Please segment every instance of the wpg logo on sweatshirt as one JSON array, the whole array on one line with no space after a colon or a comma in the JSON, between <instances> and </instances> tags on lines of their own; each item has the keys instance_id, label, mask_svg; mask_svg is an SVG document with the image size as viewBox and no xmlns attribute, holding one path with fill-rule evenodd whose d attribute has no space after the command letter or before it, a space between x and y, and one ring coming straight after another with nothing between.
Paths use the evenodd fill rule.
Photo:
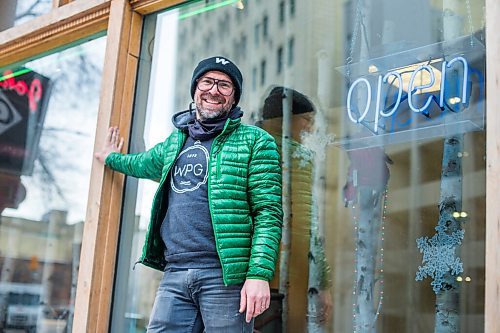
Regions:
<instances>
[{"instance_id":1,"label":"wpg logo on sweatshirt","mask_svg":"<svg viewBox=\"0 0 500 333\"><path fill-rule=\"evenodd\" d=\"M197 190L203 185L207 183L208 175L209 152L207 148L201 144L202 143L198 140L191 145L190 145L181 152L178 157L171 172L171 187L174 192L179 193L191 192Z\"/></svg>"}]
</instances>

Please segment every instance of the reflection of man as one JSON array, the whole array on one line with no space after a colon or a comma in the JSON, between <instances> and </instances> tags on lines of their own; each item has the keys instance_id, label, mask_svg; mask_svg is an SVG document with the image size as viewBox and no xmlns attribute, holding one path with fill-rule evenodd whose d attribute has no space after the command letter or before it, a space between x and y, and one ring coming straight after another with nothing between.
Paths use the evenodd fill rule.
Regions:
<instances>
[{"instance_id":1,"label":"reflection of man","mask_svg":"<svg viewBox=\"0 0 500 333\"><path fill-rule=\"evenodd\" d=\"M332 310L331 287L331 276L330 267L326 258L321 235L311 229L313 219L318 218L314 211L314 205L319 206L318 198L314 197L314 180L317 167L313 159L314 154L304 143L302 137L313 131L315 110L314 106L307 96L293 89L278 86L271 89L264 101L262 112L262 127L269 131L276 139L280 148L282 146L283 116L283 103L289 104L291 118L290 129L290 138L287 143L291 154L290 158L291 206L291 249L292 255L289 268L289 283L292 287L289 291L289 319L294 329L298 331L305 323L303 313L308 308L308 316L318 324L325 325L329 322ZM315 300L318 304L314 313L310 311L312 301L304 291L308 290L307 294L319 296ZM309 273L314 281L309 281L303 270L309 266ZM291 98L291 103L285 103L284 98Z\"/></svg>"},{"instance_id":2,"label":"reflection of man","mask_svg":"<svg viewBox=\"0 0 500 333\"><path fill-rule=\"evenodd\" d=\"M281 172L276 144L270 135L257 127L240 124L242 112L238 106L242 87L242 74L233 63L223 57L213 57L201 61L195 69L192 77L191 92L196 107L173 115L173 122L177 129L163 142L144 153L124 155L118 153L123 143L116 128L110 128L105 146L96 157L112 169L140 178L160 179L160 185L153 202L152 217L140 262L148 266L165 271L157 293L147 332L203 332L252 332L253 318L269 307L270 299L269 281L273 278L279 248L282 220L281 197Z\"/></svg>"}]
</instances>

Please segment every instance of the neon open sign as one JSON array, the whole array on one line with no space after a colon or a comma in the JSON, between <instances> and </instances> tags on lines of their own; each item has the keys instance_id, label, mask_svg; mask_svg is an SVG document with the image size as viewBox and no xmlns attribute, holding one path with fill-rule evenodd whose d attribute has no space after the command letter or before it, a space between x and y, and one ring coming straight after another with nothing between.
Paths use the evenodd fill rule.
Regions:
<instances>
[{"instance_id":1,"label":"neon open sign","mask_svg":"<svg viewBox=\"0 0 500 333\"><path fill-rule=\"evenodd\" d=\"M352 123L360 123L364 121L370 110L374 110L375 114L373 118L374 120L373 131L377 134L379 127L379 122L381 117L388 118L394 115L403 100L403 88L405 83L400 72L396 70L392 70L383 75L379 75L377 81L375 106L372 108L372 84L365 78L359 78L350 85L347 96L347 114ZM469 66L467 60L463 57L459 56L449 61L442 61L440 76L439 107L443 110L445 103L445 99L449 100L453 98L463 104L467 104L468 92L468 80ZM414 100L414 96L420 91L430 88L436 84L436 77L435 70L430 65L426 64L417 67L411 74L407 88L408 94L404 98L408 100L408 105L411 110L416 113L425 113L431 104L434 97L429 96L423 105L418 105ZM451 96L446 90L447 84L447 73L461 65L463 74L462 83L461 96ZM381 97L382 91L392 87L397 87L398 91L395 101L389 110L381 109ZM360 93L364 92L366 96L365 107L362 113L358 112L353 112L353 93L358 90ZM426 83L420 81L416 78L422 77L425 73L427 77ZM355 102L360 102L358 98ZM389 84L390 77L392 79Z\"/></svg>"},{"instance_id":2,"label":"neon open sign","mask_svg":"<svg viewBox=\"0 0 500 333\"><path fill-rule=\"evenodd\" d=\"M463 36L450 41L440 42L389 54L375 58L365 59L336 68L350 84L346 87L343 103L345 109L342 135L334 143L345 150L350 150L389 145L484 130L485 120L485 45L474 36Z\"/></svg>"}]
</instances>

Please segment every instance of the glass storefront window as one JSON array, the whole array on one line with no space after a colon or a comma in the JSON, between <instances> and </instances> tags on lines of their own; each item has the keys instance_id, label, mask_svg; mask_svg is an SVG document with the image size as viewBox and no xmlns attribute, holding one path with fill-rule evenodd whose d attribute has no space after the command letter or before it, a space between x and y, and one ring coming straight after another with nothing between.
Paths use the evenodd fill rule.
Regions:
<instances>
[{"instance_id":1,"label":"glass storefront window","mask_svg":"<svg viewBox=\"0 0 500 333\"><path fill-rule=\"evenodd\" d=\"M0 332L71 332L71 327L86 207L99 100L100 85L106 39L103 37L27 63L20 67L2 69L0 73L0 282Z\"/></svg>"},{"instance_id":2,"label":"glass storefront window","mask_svg":"<svg viewBox=\"0 0 500 333\"><path fill-rule=\"evenodd\" d=\"M187 109L191 101L189 88L193 69L201 58L217 55L228 57L240 67L244 78L241 106L244 111L244 121L264 128L274 136L281 149L283 167L285 222L291 231L283 235L282 252L289 256L289 265L280 265L272 282L273 298L271 308L256 320L256 329L263 332L384 332L479 332L484 329L485 165L485 75L484 0L450 1L350 0L280 1L195 1L148 18L143 43L141 75L136 99L132 151L142 151L163 140L173 129L169 118L176 112ZM140 253L155 188L154 182L129 180L126 193L112 327L121 332L144 332L147 324L161 273L139 265L130 271ZM222 31L218 28L221 21L228 27Z\"/></svg>"}]
</instances>

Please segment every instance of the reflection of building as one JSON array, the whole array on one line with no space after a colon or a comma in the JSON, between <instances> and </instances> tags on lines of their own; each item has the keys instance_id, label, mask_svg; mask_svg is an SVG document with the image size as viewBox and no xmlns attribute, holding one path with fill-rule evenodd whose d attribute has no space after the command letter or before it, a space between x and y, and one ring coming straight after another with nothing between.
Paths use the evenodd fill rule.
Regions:
<instances>
[{"instance_id":1,"label":"reflection of building","mask_svg":"<svg viewBox=\"0 0 500 333\"><path fill-rule=\"evenodd\" d=\"M71 225L66 224L66 211L50 211L39 221L2 216L0 226L0 286L9 291L4 294L0 294L0 303L3 313L0 314L0 319L5 320L8 314L7 309L16 298L12 296L15 292L8 286L15 286L20 294L25 294L34 287L39 286L41 291L38 302L43 305L43 314L45 319L56 318L68 315L68 304L72 303L72 289L77 280L74 274L74 265L78 265L83 223ZM44 320L38 323L43 325ZM0 327L5 324L1 322Z\"/></svg>"},{"instance_id":2,"label":"reflection of building","mask_svg":"<svg viewBox=\"0 0 500 333\"><path fill-rule=\"evenodd\" d=\"M331 0L318 0L309 2L292 0L268 1L244 1L244 11L234 6L228 6L202 14L192 16L179 20L178 35L178 47L181 52L177 59L175 110L186 109L190 100L189 89L192 72L198 61L204 57L219 55L227 56L235 62L242 72L244 79L244 87L240 105L246 113L244 117L255 120L259 118L259 109L271 85L288 85L314 99L318 98L317 94L319 65L325 55L330 61L334 54L335 38L313 38L319 32L335 31L340 22L331 18L341 16L333 14ZM310 62L311 55L317 55L316 61ZM327 76L333 75L333 69L328 69ZM186 14L186 10L181 11L181 15Z\"/></svg>"}]
</instances>

